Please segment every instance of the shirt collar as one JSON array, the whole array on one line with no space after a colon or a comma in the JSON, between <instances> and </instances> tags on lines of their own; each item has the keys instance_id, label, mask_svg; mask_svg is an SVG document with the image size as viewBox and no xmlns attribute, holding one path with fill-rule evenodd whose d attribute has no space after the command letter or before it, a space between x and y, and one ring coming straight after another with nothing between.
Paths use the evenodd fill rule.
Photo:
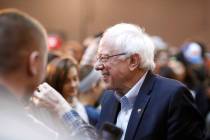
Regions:
<instances>
[{"instance_id":1,"label":"shirt collar","mask_svg":"<svg viewBox=\"0 0 210 140\"><path fill-rule=\"evenodd\" d=\"M136 84L122 97L121 97L115 93L116 96L119 101L120 101L121 105L121 109L126 110L128 110L132 108L135 101L136 97L137 96L142 85L148 72L146 72Z\"/></svg>"}]
</instances>

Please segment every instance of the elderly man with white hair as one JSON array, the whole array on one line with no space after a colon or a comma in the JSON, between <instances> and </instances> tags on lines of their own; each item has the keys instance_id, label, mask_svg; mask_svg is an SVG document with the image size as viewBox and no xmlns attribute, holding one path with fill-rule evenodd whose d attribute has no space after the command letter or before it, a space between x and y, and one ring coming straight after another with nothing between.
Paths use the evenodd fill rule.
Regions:
<instances>
[{"instance_id":1,"label":"elderly man with white hair","mask_svg":"<svg viewBox=\"0 0 210 140\"><path fill-rule=\"evenodd\" d=\"M111 27L106 30L100 42L97 56L97 61L95 65L96 70L101 71L103 80L104 80L107 87L113 91L113 92L105 94L102 100L102 108L98 125L98 128L102 127L105 122L109 122L112 123L123 130L123 134L121 140L182 140L180 139L189 140L200 140L204 138L204 122L202 117L196 107L193 99L188 89L184 85L177 81L165 78L152 73L155 67L154 60L154 46L151 40L145 32L143 32L141 28L132 24L121 23ZM68 111L69 107L64 105L64 103L55 102L59 109L60 115L68 115Z\"/></svg>"},{"instance_id":2,"label":"elderly man with white hair","mask_svg":"<svg viewBox=\"0 0 210 140\"><path fill-rule=\"evenodd\" d=\"M143 32L140 27L132 24L121 23L109 28L104 34L99 45L97 62L95 68L101 72L104 80L108 88L115 92L108 94L104 96L102 104L102 109L98 126L101 127L104 122L110 122L121 128L123 131L123 136L120 140L165 140L194 139L199 140L204 138L204 124L202 118L197 109L189 91L185 86L177 81L169 79L153 74L152 72L155 67L154 60L154 46L151 40L146 33Z\"/></svg>"}]
</instances>

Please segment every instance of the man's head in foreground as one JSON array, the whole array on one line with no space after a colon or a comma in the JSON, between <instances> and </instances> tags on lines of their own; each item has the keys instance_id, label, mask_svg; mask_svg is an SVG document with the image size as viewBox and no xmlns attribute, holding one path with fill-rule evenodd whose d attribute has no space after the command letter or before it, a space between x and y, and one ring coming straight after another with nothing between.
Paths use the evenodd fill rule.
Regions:
<instances>
[{"instance_id":1,"label":"man's head in foreground","mask_svg":"<svg viewBox=\"0 0 210 140\"><path fill-rule=\"evenodd\" d=\"M19 98L24 98L30 96L43 79L44 78L46 62L47 48L46 36L46 32L42 25L38 21L26 14L20 11L13 9L0 10L0 82L3 86L7 87L10 92Z\"/></svg>"}]
</instances>

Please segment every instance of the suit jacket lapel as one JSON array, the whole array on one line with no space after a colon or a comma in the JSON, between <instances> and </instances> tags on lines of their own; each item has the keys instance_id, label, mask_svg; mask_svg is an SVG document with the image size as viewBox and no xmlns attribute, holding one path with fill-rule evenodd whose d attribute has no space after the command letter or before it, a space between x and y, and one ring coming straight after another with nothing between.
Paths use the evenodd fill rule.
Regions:
<instances>
[{"instance_id":1,"label":"suit jacket lapel","mask_svg":"<svg viewBox=\"0 0 210 140\"><path fill-rule=\"evenodd\" d=\"M147 75L139 92L135 102L134 105L130 118L128 124L125 136L125 140L132 140L137 130L136 130L139 125L140 125L141 119L146 108L148 103L149 103L150 99L150 92L154 83L155 79L153 74L149 71Z\"/></svg>"},{"instance_id":2,"label":"suit jacket lapel","mask_svg":"<svg viewBox=\"0 0 210 140\"><path fill-rule=\"evenodd\" d=\"M102 108L103 108L100 114L100 119L96 127L99 129L102 127L105 122L109 122L115 124L119 110L120 110L120 104L116 97L117 96L115 96L113 91L105 91L108 93L104 93L105 95L105 96L102 101Z\"/></svg>"},{"instance_id":3,"label":"suit jacket lapel","mask_svg":"<svg viewBox=\"0 0 210 140\"><path fill-rule=\"evenodd\" d=\"M120 110L120 103L115 96L113 92L112 95L108 98L110 99L108 103L107 101L106 107L107 106L105 111L103 112L105 112L103 121L101 122L107 122L107 121L112 123L115 124L119 110ZM102 123L101 125L103 125Z\"/></svg>"},{"instance_id":4,"label":"suit jacket lapel","mask_svg":"<svg viewBox=\"0 0 210 140\"><path fill-rule=\"evenodd\" d=\"M110 120L109 121L114 124L116 123L118 112L119 114L120 106L120 102L115 98L117 97L113 98L113 106L110 106L110 115L109 116Z\"/></svg>"}]
</instances>

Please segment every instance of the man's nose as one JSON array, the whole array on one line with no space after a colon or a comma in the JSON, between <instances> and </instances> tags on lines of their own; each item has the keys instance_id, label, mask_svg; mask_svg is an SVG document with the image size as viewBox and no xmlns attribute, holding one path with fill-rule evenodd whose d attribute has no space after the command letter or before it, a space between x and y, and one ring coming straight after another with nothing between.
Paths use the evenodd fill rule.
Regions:
<instances>
[{"instance_id":1,"label":"man's nose","mask_svg":"<svg viewBox=\"0 0 210 140\"><path fill-rule=\"evenodd\" d=\"M95 66L95 70L99 71L104 69L104 64L97 61L97 63L96 61L94 68Z\"/></svg>"}]
</instances>

